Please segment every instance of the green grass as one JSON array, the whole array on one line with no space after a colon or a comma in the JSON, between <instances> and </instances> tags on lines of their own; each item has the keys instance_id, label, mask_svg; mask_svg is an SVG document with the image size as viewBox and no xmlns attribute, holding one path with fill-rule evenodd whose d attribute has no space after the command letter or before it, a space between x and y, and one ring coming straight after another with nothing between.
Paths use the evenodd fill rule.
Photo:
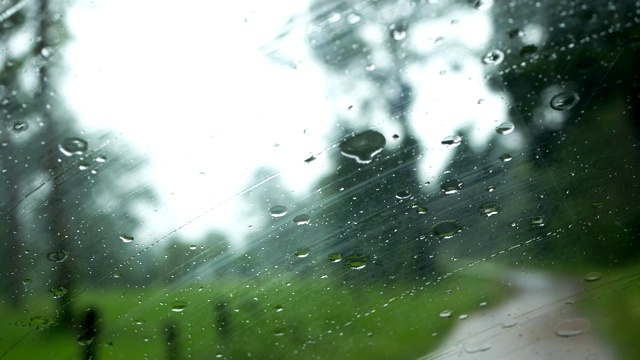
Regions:
<instances>
[{"instance_id":1,"label":"green grass","mask_svg":"<svg viewBox=\"0 0 640 360\"><path fill-rule=\"evenodd\" d=\"M602 270L602 279L588 284L584 296L579 304L591 322L594 330L607 339L619 352L622 359L636 359L638 355L638 342L640 338L640 289L640 265L634 265L623 268L612 270Z\"/></svg>"},{"instance_id":2,"label":"green grass","mask_svg":"<svg viewBox=\"0 0 640 360\"><path fill-rule=\"evenodd\" d=\"M439 283L419 286L374 284L366 287L350 287L330 279L289 278L254 278L250 280L221 280L217 282L173 285L169 288L149 287L145 289L89 289L72 301L74 313L80 313L93 306L100 312L99 333L95 340L100 359L167 359L167 342L165 328L171 323L177 327L180 358L232 358L283 359L287 358L410 359L424 355L433 349L457 320L458 315L475 311L481 301L496 303L506 294L505 288L497 282L485 278L454 275ZM72 359L81 358L82 347L77 343L78 332L63 331L53 326L41 331L20 325L35 316L53 316L54 299L39 297L28 304L24 313L1 307L0 314L4 320L0 345L0 354L4 353L3 359L22 359L37 358ZM220 301L228 304L229 330L225 336L216 327L216 306ZM171 311L176 302L187 302L183 312ZM442 318L438 315L444 310L453 310L452 318Z\"/></svg>"}]
</instances>

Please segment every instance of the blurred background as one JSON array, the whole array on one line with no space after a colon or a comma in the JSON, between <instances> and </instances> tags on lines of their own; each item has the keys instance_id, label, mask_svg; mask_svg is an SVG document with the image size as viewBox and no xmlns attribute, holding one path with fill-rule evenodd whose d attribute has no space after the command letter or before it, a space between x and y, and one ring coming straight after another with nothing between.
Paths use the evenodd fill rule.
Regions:
<instances>
[{"instance_id":1,"label":"blurred background","mask_svg":"<svg viewBox=\"0 0 640 360\"><path fill-rule=\"evenodd\" d=\"M202 2L50 0L0 0L0 192L0 250L6 259L0 267L0 359L73 359L294 358L415 359L419 358L634 359L640 316L640 190L637 186L640 102L640 4L634 1L583 1L547 3L452 0L278 0L272 3L244 0L222 5Z\"/></svg>"}]
</instances>

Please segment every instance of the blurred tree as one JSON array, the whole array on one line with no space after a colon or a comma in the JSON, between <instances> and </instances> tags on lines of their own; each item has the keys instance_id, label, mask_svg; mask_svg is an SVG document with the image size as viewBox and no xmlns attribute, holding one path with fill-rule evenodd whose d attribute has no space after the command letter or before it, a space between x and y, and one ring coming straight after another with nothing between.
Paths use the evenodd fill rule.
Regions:
<instances>
[{"instance_id":1,"label":"blurred tree","mask_svg":"<svg viewBox=\"0 0 640 360\"><path fill-rule=\"evenodd\" d=\"M5 47L0 66L1 108L7 130L2 132L4 147L0 157L2 163L6 197L2 210L6 222L2 228L11 236L3 236L3 250L13 262L9 265L14 276L6 280L5 288L12 299L18 296L23 274L50 273L51 279L40 279L40 284L55 289L65 288L67 294L58 303L58 322L65 327L73 323L69 300L81 283L93 284L106 276L134 253L134 249L125 243L129 237L133 240L136 228L140 225L139 206L145 203L154 205L151 188L137 184L132 177L145 162L130 148L109 134L89 135L80 130L79 123L70 115L56 89L62 74L61 53L68 38L63 17L68 3L64 1L43 0L36 2L22 2L21 8L1 22L0 36ZM37 256L31 264L24 260L22 253L28 249Z\"/></svg>"},{"instance_id":2,"label":"blurred tree","mask_svg":"<svg viewBox=\"0 0 640 360\"><path fill-rule=\"evenodd\" d=\"M414 22L428 11L427 7L412 5L405 1L352 2L348 1L314 1L311 6L312 19L308 40L314 55L338 79L331 90L332 96L339 100L346 97L351 100L347 109L336 109L339 137L345 139L374 128L381 123L389 124L398 129L396 134L387 134L386 146L395 148L393 152L384 151L366 165L336 153L331 158L336 170L320 182L323 196L330 200L323 210L323 218L320 223L328 227L325 253L340 253L349 266L349 259L363 259L367 264L361 271L344 273L352 279L372 278L384 280L421 280L433 276L434 270L429 255L433 250L424 213L428 212L418 176L416 160L421 152L419 144L414 138L408 120L414 100L411 82L406 79L406 66L421 59L405 43L407 31ZM365 29L381 29L378 37L367 36Z\"/></svg>"},{"instance_id":3,"label":"blurred tree","mask_svg":"<svg viewBox=\"0 0 640 360\"><path fill-rule=\"evenodd\" d=\"M637 261L640 254L640 190L637 185L638 161L640 154L636 145L640 130L638 119L640 115L640 45L640 29L636 16L638 5L631 2L612 3L604 0L590 2L547 4L544 10L536 9L536 4L521 2L497 7L492 18L496 30L491 46L504 52L507 56L490 81L494 88L507 91L512 95L514 106L510 107L511 117L520 120L527 128L528 141L535 150L530 152L531 160L518 174L517 181L535 178L539 180L527 182L530 189L545 198L537 201L547 219L544 234L560 230L559 237L548 237L528 253L538 262L555 263L566 269L578 266L606 266ZM510 16L496 16L500 12Z\"/></svg>"}]
</instances>

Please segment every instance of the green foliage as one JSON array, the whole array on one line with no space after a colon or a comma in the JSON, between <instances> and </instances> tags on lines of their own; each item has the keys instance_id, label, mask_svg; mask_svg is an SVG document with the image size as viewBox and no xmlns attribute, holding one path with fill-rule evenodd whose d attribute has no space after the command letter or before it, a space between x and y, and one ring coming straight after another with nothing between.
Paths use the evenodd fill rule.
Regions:
<instances>
[{"instance_id":1,"label":"green foliage","mask_svg":"<svg viewBox=\"0 0 640 360\"><path fill-rule=\"evenodd\" d=\"M167 324L174 324L179 353L186 355L210 354L212 358L219 354L224 358L243 359L250 355L257 358L284 359L293 356L304 357L364 359L378 358L395 359L415 358L430 352L454 324L458 314L472 314L481 302L497 303L505 294L504 286L489 280L455 275L445 283L418 286L400 283L356 288L328 279L300 279L294 276L246 279L240 278L190 284L168 289L152 287L135 289L115 288L101 290L89 289L73 300L78 309L96 308L100 320L96 344L99 358L120 359L143 358L164 358L167 351ZM0 310L3 318L0 354L11 348L9 358L39 358L44 347L55 358L71 358L83 350L77 341L78 333L54 327L38 330L27 325L30 318L53 316L54 300L34 295L23 313L12 312L6 308ZM453 318L442 318L438 315L444 310L453 310Z\"/></svg>"}]
</instances>

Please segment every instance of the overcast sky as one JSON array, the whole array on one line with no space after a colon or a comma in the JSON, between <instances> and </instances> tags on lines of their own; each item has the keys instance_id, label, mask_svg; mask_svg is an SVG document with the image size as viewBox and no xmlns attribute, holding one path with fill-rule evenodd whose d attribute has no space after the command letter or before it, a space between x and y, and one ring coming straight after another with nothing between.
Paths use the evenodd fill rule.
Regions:
<instances>
[{"instance_id":1,"label":"overcast sky","mask_svg":"<svg viewBox=\"0 0 640 360\"><path fill-rule=\"evenodd\" d=\"M156 230L148 236L155 237L197 218L181 231L186 236L199 236L213 227L231 228L240 214L246 214L246 199L233 197L250 186L257 167L269 167L287 189L304 195L327 168L322 161L306 164L303 160L326 149L335 139L329 139L335 119L335 99L327 100L328 78L324 69L310 58L304 17L296 17L297 24L283 42L283 62L279 64L266 58L261 48L272 42L291 18L306 12L308 1L298 0L226 2L223 7L207 1L85 1L76 2L67 16L73 39L64 54L70 70L63 92L72 108L89 130L112 128L137 150L152 159L147 182L160 193L163 207L147 221ZM479 60L492 30L488 14L468 8L452 9L449 16L414 24L409 40L415 49L429 55L429 60L407 69L407 78L417 80L411 85L416 99L410 121L426 152L420 171L423 181L437 180L456 150L441 146L440 141L463 127L476 128L467 140L473 148L480 149L495 135L495 127L506 118L506 98L490 91L483 81L485 69ZM387 30L363 26L358 29L366 32L372 47L382 43ZM384 118L371 124L388 136L398 130ZM463 70L455 72L450 69L454 63ZM241 229L235 231L238 240L244 235ZM287 62L296 63L294 70Z\"/></svg>"}]
</instances>

